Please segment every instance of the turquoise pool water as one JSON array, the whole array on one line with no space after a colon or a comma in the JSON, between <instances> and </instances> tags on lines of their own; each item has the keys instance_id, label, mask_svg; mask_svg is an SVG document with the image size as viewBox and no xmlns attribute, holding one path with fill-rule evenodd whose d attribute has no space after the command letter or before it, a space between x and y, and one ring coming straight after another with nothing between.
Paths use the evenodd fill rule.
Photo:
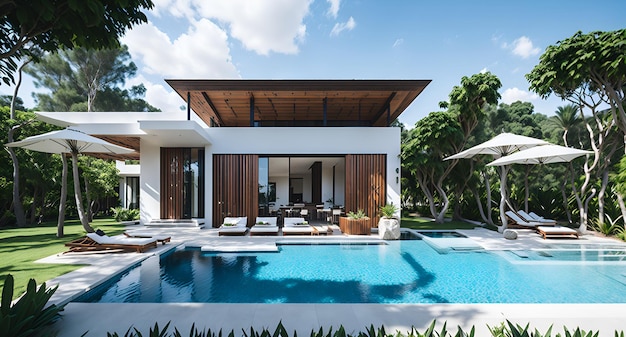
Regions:
<instances>
[{"instance_id":1,"label":"turquoise pool water","mask_svg":"<svg viewBox=\"0 0 626 337\"><path fill-rule=\"evenodd\" d=\"M550 250L552 257L538 252L453 252L440 255L422 240L394 241L381 245L281 245L278 253L226 254L204 253L198 250L181 250L145 260L141 265L123 273L77 300L83 302L163 302L258 303L626 303L626 262L595 262L602 259L599 255L591 262L574 262L571 254L558 255L556 250Z\"/></svg>"}]
</instances>

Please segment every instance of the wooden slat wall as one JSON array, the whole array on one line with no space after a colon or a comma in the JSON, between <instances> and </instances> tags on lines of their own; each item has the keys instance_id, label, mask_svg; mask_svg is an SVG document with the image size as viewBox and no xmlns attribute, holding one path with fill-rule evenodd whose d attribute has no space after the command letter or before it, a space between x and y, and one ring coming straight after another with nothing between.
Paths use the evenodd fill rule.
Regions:
<instances>
[{"instance_id":1,"label":"wooden slat wall","mask_svg":"<svg viewBox=\"0 0 626 337\"><path fill-rule=\"evenodd\" d=\"M346 180L345 185L345 208L346 212L356 212L362 208L370 218L370 223L371 227L377 226L379 218L379 208L385 204L386 200L386 154L351 154L346 155L345 166L346 170L345 175Z\"/></svg>"},{"instance_id":2,"label":"wooden slat wall","mask_svg":"<svg viewBox=\"0 0 626 337\"><path fill-rule=\"evenodd\" d=\"M160 181L161 186L160 209L160 215L161 219L179 219L183 213L183 176L184 172L183 167L183 148L161 148L161 165L160 170L161 174Z\"/></svg>"},{"instance_id":3,"label":"wooden slat wall","mask_svg":"<svg viewBox=\"0 0 626 337\"><path fill-rule=\"evenodd\" d=\"M223 222L224 217L230 216L235 217L244 216L248 216L248 226L253 225L258 213L258 155L219 155L213 155L213 217L212 222L214 227L219 227Z\"/></svg>"}]
</instances>

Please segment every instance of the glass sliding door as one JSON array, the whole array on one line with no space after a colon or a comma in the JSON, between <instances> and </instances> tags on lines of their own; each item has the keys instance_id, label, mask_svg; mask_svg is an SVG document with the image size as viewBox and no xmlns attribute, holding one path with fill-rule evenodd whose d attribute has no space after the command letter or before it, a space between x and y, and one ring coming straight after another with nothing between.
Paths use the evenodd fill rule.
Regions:
<instances>
[{"instance_id":1,"label":"glass sliding door","mask_svg":"<svg viewBox=\"0 0 626 337\"><path fill-rule=\"evenodd\" d=\"M269 159L266 157L259 157L258 162L259 167L258 188L259 188L258 195L258 210L259 208L258 216L268 216L269 214L270 191L269 182Z\"/></svg>"},{"instance_id":2,"label":"glass sliding door","mask_svg":"<svg viewBox=\"0 0 626 337\"><path fill-rule=\"evenodd\" d=\"M139 208L139 177L126 177L125 206L128 209L135 209Z\"/></svg>"}]
</instances>

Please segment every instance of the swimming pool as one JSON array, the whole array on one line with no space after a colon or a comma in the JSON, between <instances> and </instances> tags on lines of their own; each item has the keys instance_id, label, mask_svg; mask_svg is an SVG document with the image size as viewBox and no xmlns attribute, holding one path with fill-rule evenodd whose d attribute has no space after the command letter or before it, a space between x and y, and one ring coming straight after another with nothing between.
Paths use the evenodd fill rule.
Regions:
<instances>
[{"instance_id":1,"label":"swimming pool","mask_svg":"<svg viewBox=\"0 0 626 337\"><path fill-rule=\"evenodd\" d=\"M510 253L481 251L439 254L422 240L401 240L378 245L341 244L279 245L279 252L269 253L227 254L207 253L196 250L181 250L150 258L77 299L78 302L130 302L167 303L190 302L226 303L626 303L626 262L599 262L573 263L557 259L536 261L534 256L521 257Z\"/></svg>"}]
</instances>

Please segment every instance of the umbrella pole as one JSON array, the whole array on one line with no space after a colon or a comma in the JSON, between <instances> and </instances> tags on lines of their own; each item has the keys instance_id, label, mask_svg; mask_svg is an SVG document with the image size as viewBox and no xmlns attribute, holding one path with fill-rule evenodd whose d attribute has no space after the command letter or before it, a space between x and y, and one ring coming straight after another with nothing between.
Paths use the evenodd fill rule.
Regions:
<instances>
[{"instance_id":1,"label":"umbrella pole","mask_svg":"<svg viewBox=\"0 0 626 337\"><path fill-rule=\"evenodd\" d=\"M500 189L501 198L500 201L500 215L502 224L499 228L499 232L503 232L507 227L507 221L505 213L505 205L507 198L506 185L507 187L507 175L508 167L505 165L501 167L501 172L500 180L501 178Z\"/></svg>"}]
</instances>

